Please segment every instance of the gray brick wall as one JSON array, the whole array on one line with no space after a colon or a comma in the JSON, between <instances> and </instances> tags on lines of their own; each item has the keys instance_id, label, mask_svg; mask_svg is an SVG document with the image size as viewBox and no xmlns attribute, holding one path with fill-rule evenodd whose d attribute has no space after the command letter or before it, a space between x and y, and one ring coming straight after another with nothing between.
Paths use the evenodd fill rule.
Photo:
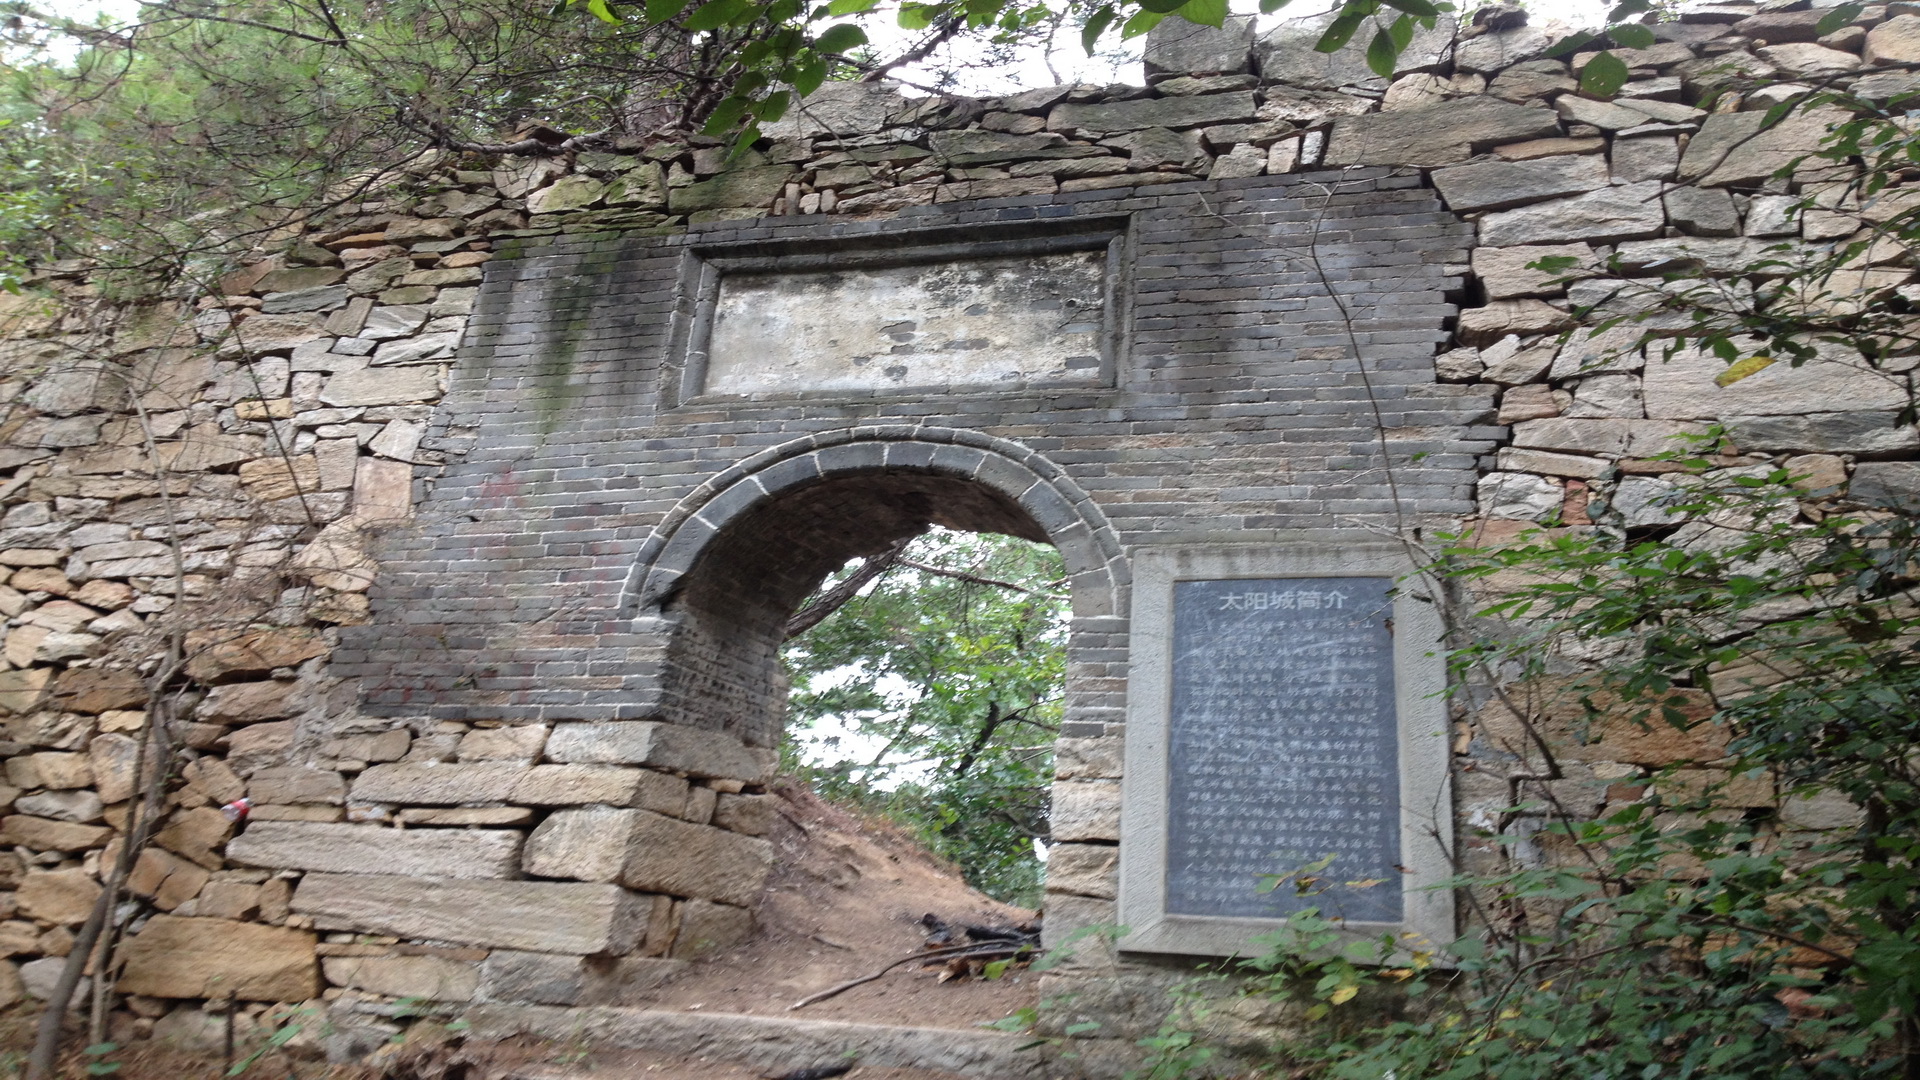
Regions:
<instances>
[{"instance_id":1,"label":"gray brick wall","mask_svg":"<svg viewBox=\"0 0 1920 1080\"><path fill-rule=\"evenodd\" d=\"M1431 357L1447 335L1471 233L1413 176L1371 169L923 206L881 222L766 217L657 236L561 236L492 261L435 433L473 432L471 451L424 484L416 523L385 536L371 625L346 629L333 669L361 679L366 710L380 715L542 720L662 717L729 732L763 746L777 734L777 625L824 572L930 520L1054 539L1074 572L1068 735L1099 735L1124 712L1125 550L1145 542L1271 540L1295 530L1471 515L1476 459L1494 448L1489 390L1435 383ZM705 253L782 243L901 242L933 228L986 243L1023 224L1075 217L1127 219L1132 297L1114 386L994 393L802 395L678 406L672 337L694 247Z\"/></svg>"}]
</instances>

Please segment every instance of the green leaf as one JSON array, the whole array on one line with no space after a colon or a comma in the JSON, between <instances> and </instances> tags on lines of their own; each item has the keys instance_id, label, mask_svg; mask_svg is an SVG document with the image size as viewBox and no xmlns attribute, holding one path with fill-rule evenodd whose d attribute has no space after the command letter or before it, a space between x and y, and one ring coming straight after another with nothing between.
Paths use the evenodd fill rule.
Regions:
<instances>
[{"instance_id":1,"label":"green leaf","mask_svg":"<svg viewBox=\"0 0 1920 1080\"><path fill-rule=\"evenodd\" d=\"M1857 3L1847 3L1836 7L1827 12L1816 24L1816 33L1822 36L1831 34L1855 21L1864 9L1864 5Z\"/></svg>"},{"instance_id":2,"label":"green leaf","mask_svg":"<svg viewBox=\"0 0 1920 1080\"><path fill-rule=\"evenodd\" d=\"M1092 1021L1083 1021L1067 1025L1063 1030L1063 1034L1072 1037L1088 1034L1099 1030L1102 1026L1100 1022Z\"/></svg>"},{"instance_id":3,"label":"green leaf","mask_svg":"<svg viewBox=\"0 0 1920 1080\"><path fill-rule=\"evenodd\" d=\"M587 7L590 13L602 21L609 24L618 25L620 20L610 11L606 0L587 0Z\"/></svg>"},{"instance_id":4,"label":"green leaf","mask_svg":"<svg viewBox=\"0 0 1920 1080\"><path fill-rule=\"evenodd\" d=\"M795 92L803 98L813 93L824 81L827 71L827 62L817 55L798 65L790 82Z\"/></svg>"},{"instance_id":5,"label":"green leaf","mask_svg":"<svg viewBox=\"0 0 1920 1080\"><path fill-rule=\"evenodd\" d=\"M827 15L832 16L839 16L870 11L878 5L878 0L832 0L827 6Z\"/></svg>"},{"instance_id":6,"label":"green leaf","mask_svg":"<svg viewBox=\"0 0 1920 1080\"><path fill-rule=\"evenodd\" d=\"M1439 8L1428 0L1383 0L1388 6L1417 17L1427 18L1440 16L1441 12Z\"/></svg>"},{"instance_id":7,"label":"green leaf","mask_svg":"<svg viewBox=\"0 0 1920 1080\"><path fill-rule=\"evenodd\" d=\"M1580 87L1583 92L1599 97L1606 98L1615 95L1631 75L1625 63L1609 51L1601 51L1589 62L1582 73Z\"/></svg>"},{"instance_id":8,"label":"green leaf","mask_svg":"<svg viewBox=\"0 0 1920 1080\"><path fill-rule=\"evenodd\" d=\"M1411 44L1416 28L1416 19L1410 15L1401 15L1388 28L1388 33L1398 53L1403 53Z\"/></svg>"},{"instance_id":9,"label":"green leaf","mask_svg":"<svg viewBox=\"0 0 1920 1080\"><path fill-rule=\"evenodd\" d=\"M750 70L741 75L734 85L732 92L733 96L751 100L768 84L769 77L764 71Z\"/></svg>"},{"instance_id":10,"label":"green leaf","mask_svg":"<svg viewBox=\"0 0 1920 1080\"><path fill-rule=\"evenodd\" d=\"M1608 32L1608 36L1615 45L1624 48L1644 49L1651 48L1656 42L1654 32L1646 26L1635 24L1627 24L1613 27Z\"/></svg>"},{"instance_id":11,"label":"green leaf","mask_svg":"<svg viewBox=\"0 0 1920 1080\"><path fill-rule=\"evenodd\" d=\"M1122 41L1144 35L1164 20L1167 14L1146 10L1141 10L1133 15L1122 27Z\"/></svg>"},{"instance_id":12,"label":"green leaf","mask_svg":"<svg viewBox=\"0 0 1920 1080\"><path fill-rule=\"evenodd\" d=\"M1326 53L1333 53L1344 47L1363 22L1366 16L1352 11L1345 11L1331 23L1314 47L1315 51Z\"/></svg>"},{"instance_id":13,"label":"green leaf","mask_svg":"<svg viewBox=\"0 0 1920 1080\"><path fill-rule=\"evenodd\" d=\"M1095 52L1097 41L1117 17L1117 11L1110 3L1096 10L1082 28L1081 39L1083 47L1088 55L1092 56Z\"/></svg>"},{"instance_id":14,"label":"green leaf","mask_svg":"<svg viewBox=\"0 0 1920 1080\"><path fill-rule=\"evenodd\" d=\"M842 54L867 43L868 39L864 31L859 26L849 23L844 23L833 26L819 36L815 42L815 48L822 53L831 54Z\"/></svg>"},{"instance_id":15,"label":"green leaf","mask_svg":"<svg viewBox=\"0 0 1920 1080\"><path fill-rule=\"evenodd\" d=\"M1032 1006L1025 1006L1000 1019L980 1022L976 1026L1013 1033L1019 1033L1034 1025L1038 1019L1037 1009Z\"/></svg>"},{"instance_id":16,"label":"green leaf","mask_svg":"<svg viewBox=\"0 0 1920 1080\"><path fill-rule=\"evenodd\" d=\"M1291 0L1260 0L1260 5L1259 9L1262 14L1271 14L1284 8Z\"/></svg>"},{"instance_id":17,"label":"green leaf","mask_svg":"<svg viewBox=\"0 0 1920 1080\"><path fill-rule=\"evenodd\" d=\"M792 95L789 91L781 90L770 94L752 110L755 117L760 122L771 123L782 118L791 106Z\"/></svg>"},{"instance_id":18,"label":"green leaf","mask_svg":"<svg viewBox=\"0 0 1920 1080\"><path fill-rule=\"evenodd\" d=\"M1011 959L1003 959L990 962L983 966L982 974L985 979L992 981L1002 978L1011 963Z\"/></svg>"},{"instance_id":19,"label":"green leaf","mask_svg":"<svg viewBox=\"0 0 1920 1080\"><path fill-rule=\"evenodd\" d=\"M1143 10L1163 15L1172 14L1184 6L1187 0L1139 0L1140 5Z\"/></svg>"},{"instance_id":20,"label":"green leaf","mask_svg":"<svg viewBox=\"0 0 1920 1080\"><path fill-rule=\"evenodd\" d=\"M1615 6L1607 18L1608 25L1620 24L1635 15L1643 14L1653 9L1652 0L1625 0Z\"/></svg>"},{"instance_id":21,"label":"green leaf","mask_svg":"<svg viewBox=\"0 0 1920 1080\"><path fill-rule=\"evenodd\" d=\"M1222 26L1228 14L1228 0L1187 0L1175 13L1181 18L1194 24L1215 27Z\"/></svg>"},{"instance_id":22,"label":"green leaf","mask_svg":"<svg viewBox=\"0 0 1920 1080\"><path fill-rule=\"evenodd\" d=\"M1399 49L1393 40L1391 34L1384 28L1376 31L1366 51L1366 62L1370 70L1383 78L1392 78L1399 54Z\"/></svg>"},{"instance_id":23,"label":"green leaf","mask_svg":"<svg viewBox=\"0 0 1920 1080\"><path fill-rule=\"evenodd\" d=\"M908 3L902 5L897 15L897 24L904 29L919 30L929 27L938 8L928 5Z\"/></svg>"},{"instance_id":24,"label":"green leaf","mask_svg":"<svg viewBox=\"0 0 1920 1080\"><path fill-rule=\"evenodd\" d=\"M702 130L704 134L717 137L725 134L745 113L751 102L742 98L731 96L721 101L710 115Z\"/></svg>"},{"instance_id":25,"label":"green leaf","mask_svg":"<svg viewBox=\"0 0 1920 1080\"><path fill-rule=\"evenodd\" d=\"M731 24L747 5L745 0L708 0L685 19L682 25L689 31L712 30Z\"/></svg>"},{"instance_id":26,"label":"green leaf","mask_svg":"<svg viewBox=\"0 0 1920 1080\"><path fill-rule=\"evenodd\" d=\"M676 17L689 6L690 0L646 0L646 18L649 24L659 24L664 23Z\"/></svg>"}]
</instances>

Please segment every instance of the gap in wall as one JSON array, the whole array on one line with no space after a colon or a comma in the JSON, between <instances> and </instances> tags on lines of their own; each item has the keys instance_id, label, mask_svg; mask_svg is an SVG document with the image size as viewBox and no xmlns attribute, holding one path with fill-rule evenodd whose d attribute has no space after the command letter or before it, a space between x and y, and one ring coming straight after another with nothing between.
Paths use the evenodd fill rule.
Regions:
<instances>
[{"instance_id":1,"label":"gap in wall","mask_svg":"<svg viewBox=\"0 0 1920 1080\"><path fill-rule=\"evenodd\" d=\"M1055 741L1063 708L1068 607L1066 577L1060 554L1053 546L1001 535L934 527L906 542L893 563L830 615L786 641L780 655L791 686L781 748L783 771L800 776L831 801L902 825L934 853L954 862L969 883L997 899L1032 908L1040 903ZM853 559L827 579L801 608L835 597L835 588L872 567L871 559Z\"/></svg>"}]
</instances>

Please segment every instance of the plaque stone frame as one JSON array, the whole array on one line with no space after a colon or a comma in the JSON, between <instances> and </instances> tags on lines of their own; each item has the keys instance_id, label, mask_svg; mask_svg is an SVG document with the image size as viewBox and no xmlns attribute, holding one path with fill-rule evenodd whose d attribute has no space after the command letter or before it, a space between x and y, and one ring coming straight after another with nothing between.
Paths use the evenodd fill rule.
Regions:
<instances>
[{"instance_id":1,"label":"plaque stone frame","mask_svg":"<svg viewBox=\"0 0 1920 1080\"><path fill-rule=\"evenodd\" d=\"M753 395L759 398L852 401L957 393L973 396L1024 394L1064 389L1110 392L1127 380L1131 341L1135 223L1131 214L1039 219L1012 223L888 230L794 240L688 244L681 254L667 363L661 373L662 406L666 411L730 400L729 396L710 394L706 386L715 319L724 282L729 275L804 275L888 267L931 267L986 259L1080 252L1106 253L1097 369L1084 377L1061 380L1037 379L1006 386L979 384L931 384L855 390L794 389Z\"/></svg>"},{"instance_id":2,"label":"plaque stone frame","mask_svg":"<svg viewBox=\"0 0 1920 1080\"><path fill-rule=\"evenodd\" d=\"M1435 585L1419 576L1403 548L1372 535L1330 531L1285 544L1146 547L1135 549L1118 914L1128 933L1118 942L1121 951L1194 956L1247 955L1252 937L1284 927L1286 918L1192 915L1167 910L1171 786L1174 604L1177 582L1382 576L1394 577L1399 591L1392 606L1392 661L1398 736L1402 918L1398 923L1349 921L1344 932L1353 939L1377 939L1383 933L1418 936L1422 941L1402 937L1410 947L1423 949L1450 943L1456 935L1454 894L1436 886L1451 875L1453 805L1450 780L1450 747L1442 621L1430 598Z\"/></svg>"}]
</instances>

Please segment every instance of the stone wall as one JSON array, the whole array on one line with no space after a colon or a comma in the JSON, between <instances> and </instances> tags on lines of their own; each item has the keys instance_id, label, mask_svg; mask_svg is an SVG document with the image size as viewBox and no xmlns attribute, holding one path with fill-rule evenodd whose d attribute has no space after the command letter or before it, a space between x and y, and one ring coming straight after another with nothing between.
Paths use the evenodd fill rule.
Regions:
<instances>
[{"instance_id":1,"label":"stone wall","mask_svg":"<svg viewBox=\"0 0 1920 1080\"><path fill-rule=\"evenodd\" d=\"M764 799L780 696L771 634L821 571L933 521L1053 540L1074 574L1068 725L1059 749L1048 931L1112 919L1131 547L1146 541L1266 542L1317 530L1426 527L1477 516L1489 543L1543 520L1620 529L1659 522L1669 437L1722 420L1740 448L1724 468L1780 463L1808 476L1809 500L1910 486L1920 439L1892 419L1906 391L1846 355L1769 369L1722 389L1714 357L1646 358L1622 335L1563 334L1641 302L1612 279L1558 284L1525 264L1551 254L1646 274L1686 263L1731 271L1771 244L1843 244L1896 201L1848 202L1833 170L1771 176L1820 137L1818 114L1755 134L1778 90L1732 80L1835 80L1869 96L1920 86L1920 14L1870 7L1857 25L1815 41L1818 11L1719 3L1658 26L1653 49L1621 51L1634 76L1613 102L1580 97L1572 61L1543 58L1555 35L1506 10L1417 38L1392 81L1311 50L1312 25L1164 31L1149 41L1150 87L1051 87L986 101L905 98L884 84L831 85L739 162L706 139L499 165L450 158L236 271L206 298L126 308L96 300L84 266L48 268L49 301L8 298L0 449L7 777L0 871L0 1005L48 988L127 828L140 746L163 723L173 747L163 821L129 882L137 931L118 962L132 1029L193 1027L204 999L313 1003L333 1020L330 1051L343 1057L386 1039L397 999L614 1004L701 952L742 938L770 858ZM687 394L689 266L912 246L976 253L1119 222L1126 326L1109 365L1088 385ZM1719 758L1706 737L1620 730L1571 755L1562 801L1597 811L1659 765ZM1505 775L1524 761L1505 717L1461 715L1455 786L1464 831L1510 800ZM1087 956L1078 1007L1118 1034L1154 1024L1156 969ZM1859 268L1862 288L1906 282L1904 252ZM157 698L147 690L173 634L186 670ZM1817 827L1836 808L1794 805L1780 817ZM219 808L244 797L253 807L238 827Z\"/></svg>"}]
</instances>

